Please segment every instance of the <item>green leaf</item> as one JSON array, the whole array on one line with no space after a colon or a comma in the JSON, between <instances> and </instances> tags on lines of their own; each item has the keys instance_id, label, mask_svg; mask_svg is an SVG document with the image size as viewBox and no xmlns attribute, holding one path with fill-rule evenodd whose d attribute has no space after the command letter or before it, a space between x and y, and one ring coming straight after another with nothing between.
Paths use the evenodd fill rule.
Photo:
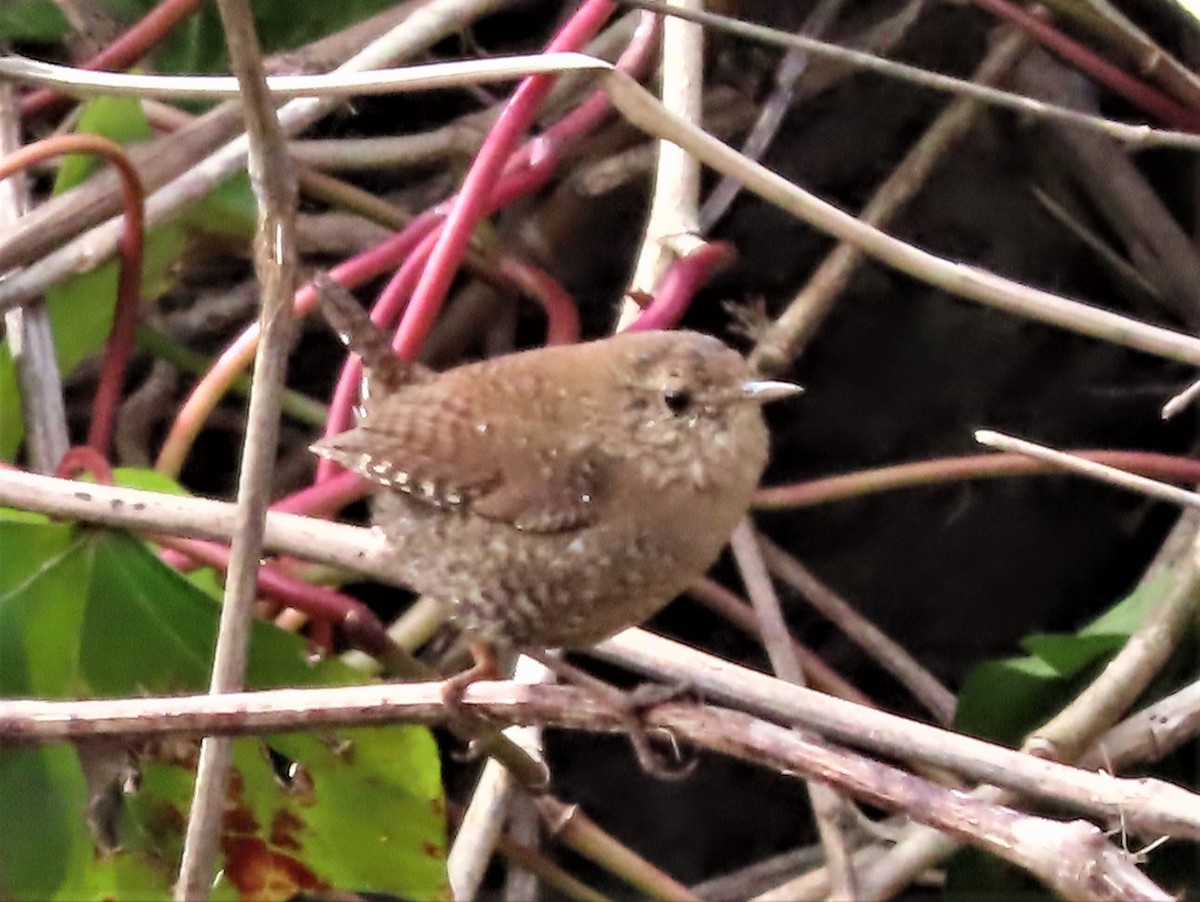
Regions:
<instances>
[{"instance_id":1,"label":"green leaf","mask_svg":"<svg viewBox=\"0 0 1200 902\"><path fill-rule=\"evenodd\" d=\"M985 662L972 669L960 691L954 728L1002 744L1017 745L1035 727L1045 722L1073 698L1098 667L1120 649L1164 595L1169 583L1169 575L1139 588L1074 634L1035 634L1020 642L1030 656ZM978 850L966 849L954 855L947 869L947 897L953 899L1050 899L1051 894L1018 869Z\"/></svg>"},{"instance_id":2,"label":"green leaf","mask_svg":"<svg viewBox=\"0 0 1200 902\"><path fill-rule=\"evenodd\" d=\"M180 220L183 224L201 233L229 238L242 242L252 240L257 227L257 206L247 174L241 173L224 182L198 201L182 214Z\"/></svg>"},{"instance_id":3,"label":"green leaf","mask_svg":"<svg viewBox=\"0 0 1200 902\"><path fill-rule=\"evenodd\" d=\"M444 813L436 746L425 728L397 726L237 739L223 849L224 897L284 898L299 890L344 886L426 899L447 897L444 851ZM0 690L7 697L131 696L203 690L207 681L220 610L213 600L159 561L144 543L125 534L52 523L32 523L0 516ZM0 898L141 898L167 895L178 859L191 793L196 745L182 741L145 744L126 751L137 755L140 788L121 794L110 780L88 778L73 748L0 749ZM249 686L354 685L362 676L336 660L312 664L300 639L259 621L252 630ZM117 800L106 820L116 839L113 849L98 844L82 812L104 794Z\"/></svg>"},{"instance_id":4,"label":"green leaf","mask_svg":"<svg viewBox=\"0 0 1200 902\"><path fill-rule=\"evenodd\" d=\"M1062 707L1072 696L1079 681L1086 678L1093 669L1121 648L1166 591L1168 579L1160 578L1136 590L1074 634L1034 634L1020 642L1030 657L985 662L977 666L968 676L960 693L955 722L955 728L997 742L1016 744L1032 729Z\"/></svg>"},{"instance_id":5,"label":"green leaf","mask_svg":"<svg viewBox=\"0 0 1200 902\"><path fill-rule=\"evenodd\" d=\"M48 43L59 41L67 36L69 29L67 21L53 0L6 0L0 7L0 40Z\"/></svg>"},{"instance_id":6,"label":"green leaf","mask_svg":"<svg viewBox=\"0 0 1200 902\"><path fill-rule=\"evenodd\" d=\"M76 133L103 136L123 145L149 140L152 133L139 101L133 98L111 97L99 97L85 103L82 107L75 129ZM53 188L54 195L60 194L79 184L92 174L108 164L103 158L94 154L68 154L60 160Z\"/></svg>"}]
</instances>

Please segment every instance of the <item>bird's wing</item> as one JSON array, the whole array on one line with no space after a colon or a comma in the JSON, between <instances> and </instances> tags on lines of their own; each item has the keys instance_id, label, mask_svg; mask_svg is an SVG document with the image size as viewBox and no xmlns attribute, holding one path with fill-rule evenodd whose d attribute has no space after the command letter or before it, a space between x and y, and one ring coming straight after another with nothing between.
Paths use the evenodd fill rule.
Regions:
<instances>
[{"instance_id":1,"label":"bird's wing","mask_svg":"<svg viewBox=\"0 0 1200 902\"><path fill-rule=\"evenodd\" d=\"M532 435L528 424L510 415L480 421L452 402L430 403L417 391L384 400L361 425L316 443L311 449L381 486L404 492L419 502L446 508L462 507L480 516L530 532L562 532L582 528L593 522L603 498L602 459L593 449L572 439L560 447L548 444L547 429Z\"/></svg>"}]
</instances>

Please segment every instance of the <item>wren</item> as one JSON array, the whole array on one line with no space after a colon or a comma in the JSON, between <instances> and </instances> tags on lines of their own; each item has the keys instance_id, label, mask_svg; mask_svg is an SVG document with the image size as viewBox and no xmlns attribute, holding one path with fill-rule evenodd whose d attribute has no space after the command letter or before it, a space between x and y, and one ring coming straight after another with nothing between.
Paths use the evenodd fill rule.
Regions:
<instances>
[{"instance_id":1,"label":"wren","mask_svg":"<svg viewBox=\"0 0 1200 902\"><path fill-rule=\"evenodd\" d=\"M322 278L317 280L328 318L364 360L367 372L357 426L315 444L311 449L374 482L373 522L393 547L392 574L396 582L441 601L472 643L510 650L586 647L649 618L707 570L748 508L769 454L762 404L800 391L792 384L758 380L742 356L715 338L689 331L635 331L592 342L512 353L433 374L392 359L355 300Z\"/></svg>"}]
</instances>

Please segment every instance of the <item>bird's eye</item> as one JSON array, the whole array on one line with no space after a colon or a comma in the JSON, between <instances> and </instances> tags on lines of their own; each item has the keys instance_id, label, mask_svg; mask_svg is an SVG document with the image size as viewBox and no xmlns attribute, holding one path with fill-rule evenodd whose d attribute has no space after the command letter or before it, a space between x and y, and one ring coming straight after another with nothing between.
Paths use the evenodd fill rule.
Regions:
<instances>
[{"instance_id":1,"label":"bird's eye","mask_svg":"<svg viewBox=\"0 0 1200 902\"><path fill-rule=\"evenodd\" d=\"M674 414L679 415L688 409L692 402L692 397L691 393L685 390L677 389L666 389L663 394L664 401L669 410Z\"/></svg>"}]
</instances>

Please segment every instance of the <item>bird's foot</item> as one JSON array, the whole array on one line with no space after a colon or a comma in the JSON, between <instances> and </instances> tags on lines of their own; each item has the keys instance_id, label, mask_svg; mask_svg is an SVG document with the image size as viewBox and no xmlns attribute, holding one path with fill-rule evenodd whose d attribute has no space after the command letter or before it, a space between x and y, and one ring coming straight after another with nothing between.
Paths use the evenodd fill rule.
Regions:
<instances>
[{"instance_id":1,"label":"bird's foot","mask_svg":"<svg viewBox=\"0 0 1200 902\"><path fill-rule=\"evenodd\" d=\"M699 701L700 697L694 685L683 683L668 684L656 683L643 683L628 691L621 693L628 708L632 723L629 737L639 764L645 772L662 780L673 781L687 778L696 768L700 759L693 753L689 753L680 743L675 733L666 727L645 725L645 714L649 709L668 702L689 699ZM655 746L663 744L668 748L665 753ZM650 741L653 735L658 742Z\"/></svg>"},{"instance_id":2,"label":"bird's foot","mask_svg":"<svg viewBox=\"0 0 1200 902\"><path fill-rule=\"evenodd\" d=\"M487 718L476 712L470 710L463 705L463 697L468 687L475 682L498 679L501 675L494 651L485 643L471 642L469 647L474 663L470 668L443 681L441 688L441 695L452 723L458 723L461 731L469 737L492 725ZM461 760L473 760L480 755L477 742L471 737Z\"/></svg>"},{"instance_id":3,"label":"bird's foot","mask_svg":"<svg viewBox=\"0 0 1200 902\"><path fill-rule=\"evenodd\" d=\"M677 736L669 728L645 724L644 714L648 709L688 694L695 694L692 687L685 685L643 684L630 691L620 689L597 678L557 657L547 653L530 654L567 682L588 690L623 714L629 739L639 764L647 774L665 780L679 780L691 775L698 762L698 758L686 756ZM660 751L660 745L664 745L668 751Z\"/></svg>"}]
</instances>

